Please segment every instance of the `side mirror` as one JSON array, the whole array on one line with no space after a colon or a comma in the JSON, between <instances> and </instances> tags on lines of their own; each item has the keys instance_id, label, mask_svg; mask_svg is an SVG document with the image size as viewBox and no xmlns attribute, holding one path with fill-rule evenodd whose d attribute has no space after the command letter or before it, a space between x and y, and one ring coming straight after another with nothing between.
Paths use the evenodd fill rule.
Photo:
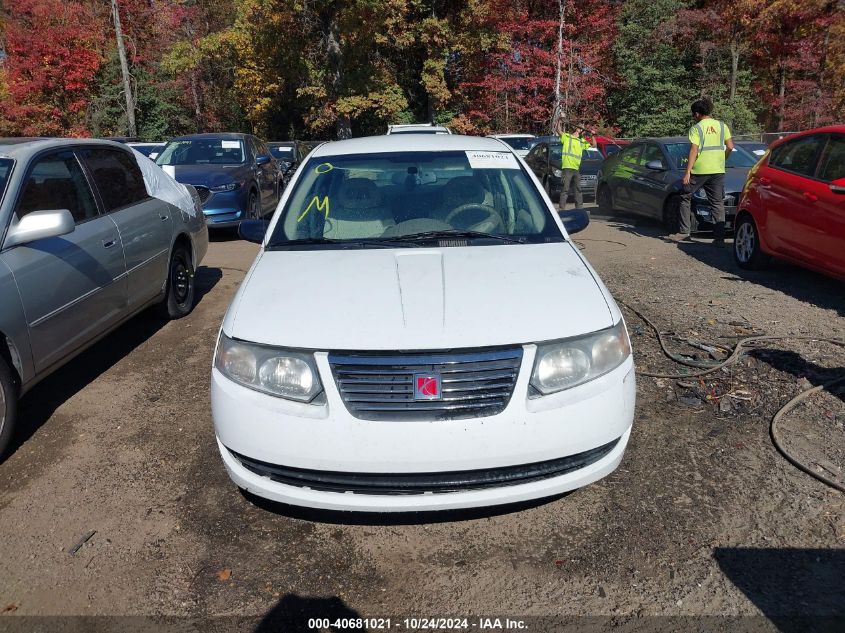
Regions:
<instances>
[{"instance_id":1,"label":"side mirror","mask_svg":"<svg viewBox=\"0 0 845 633\"><path fill-rule=\"evenodd\" d=\"M4 244L7 248L12 246L29 243L35 241L65 235L75 231L75 220L68 209L59 210L42 210L30 212L19 219L14 219L10 227Z\"/></svg>"},{"instance_id":2,"label":"side mirror","mask_svg":"<svg viewBox=\"0 0 845 633\"><path fill-rule=\"evenodd\" d=\"M266 164L270 162L270 157L267 155L258 155L256 158L256 164L258 165L262 165Z\"/></svg>"},{"instance_id":3,"label":"side mirror","mask_svg":"<svg viewBox=\"0 0 845 633\"><path fill-rule=\"evenodd\" d=\"M833 193L838 194L845 194L845 178L841 178L834 181L830 184L830 189Z\"/></svg>"},{"instance_id":4,"label":"side mirror","mask_svg":"<svg viewBox=\"0 0 845 633\"><path fill-rule=\"evenodd\" d=\"M583 230L588 226L590 219L589 214L584 209L577 209L575 210L560 212L560 217L568 234L572 235Z\"/></svg>"},{"instance_id":5,"label":"side mirror","mask_svg":"<svg viewBox=\"0 0 845 633\"><path fill-rule=\"evenodd\" d=\"M665 171L665 166L661 160L653 160L646 163L646 168L651 170L660 171Z\"/></svg>"},{"instance_id":6,"label":"side mirror","mask_svg":"<svg viewBox=\"0 0 845 633\"><path fill-rule=\"evenodd\" d=\"M262 243L269 225L269 221L261 219L242 220L238 226L238 233L241 238L250 242L257 243Z\"/></svg>"}]
</instances>

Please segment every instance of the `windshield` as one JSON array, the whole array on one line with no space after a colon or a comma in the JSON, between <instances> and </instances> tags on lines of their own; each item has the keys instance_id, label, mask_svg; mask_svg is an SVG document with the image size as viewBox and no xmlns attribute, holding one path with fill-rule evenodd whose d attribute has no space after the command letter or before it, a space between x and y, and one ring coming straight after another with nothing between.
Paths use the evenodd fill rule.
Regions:
<instances>
[{"instance_id":1,"label":"windshield","mask_svg":"<svg viewBox=\"0 0 845 633\"><path fill-rule=\"evenodd\" d=\"M757 157L743 149L739 146L735 146L734 150L728 158L726 162L726 167L735 168L751 168L757 161ZM665 147L670 156L678 169L682 169L686 167L691 143L667 143Z\"/></svg>"},{"instance_id":2,"label":"windshield","mask_svg":"<svg viewBox=\"0 0 845 633\"><path fill-rule=\"evenodd\" d=\"M436 233L438 240L453 232L457 240L447 245L459 245L519 241L544 242L564 239L539 192L511 152L444 151L440 152L403 152L309 158L268 243L268 248L296 246L295 241L324 249L329 242L335 246L378 247L378 240L409 240L404 245L413 246L412 238Z\"/></svg>"},{"instance_id":3,"label":"windshield","mask_svg":"<svg viewBox=\"0 0 845 633\"><path fill-rule=\"evenodd\" d=\"M272 156L278 159L283 160L291 161L293 158L293 147L287 146L269 146L269 150Z\"/></svg>"},{"instance_id":4,"label":"windshield","mask_svg":"<svg viewBox=\"0 0 845 633\"><path fill-rule=\"evenodd\" d=\"M195 139L193 140L176 140L169 142L156 159L157 165L170 165L174 166L185 165L216 164L244 164L245 156L243 141L238 139Z\"/></svg>"},{"instance_id":5,"label":"windshield","mask_svg":"<svg viewBox=\"0 0 845 633\"><path fill-rule=\"evenodd\" d=\"M0 159L0 200L2 200L3 194L5 190L14 162L10 159Z\"/></svg>"},{"instance_id":6,"label":"windshield","mask_svg":"<svg viewBox=\"0 0 845 633\"><path fill-rule=\"evenodd\" d=\"M500 136L499 140L503 141L510 146L515 149L520 150L529 150L532 146L533 137L513 137L501 138Z\"/></svg>"}]
</instances>

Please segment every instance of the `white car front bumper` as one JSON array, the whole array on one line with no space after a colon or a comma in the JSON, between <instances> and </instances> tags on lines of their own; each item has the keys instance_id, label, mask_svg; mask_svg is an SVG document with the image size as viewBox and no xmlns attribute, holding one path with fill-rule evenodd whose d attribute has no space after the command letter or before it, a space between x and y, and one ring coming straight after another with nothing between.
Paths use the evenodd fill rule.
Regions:
<instances>
[{"instance_id":1,"label":"white car front bumper","mask_svg":"<svg viewBox=\"0 0 845 633\"><path fill-rule=\"evenodd\" d=\"M384 512L448 510L516 503L555 495L587 485L612 472L620 462L630 435L635 403L635 378L632 358L608 374L576 388L545 397L529 400L527 393L536 347L526 344L512 398L503 412L488 417L435 421L378 421L357 419L350 414L340 396L325 352L315 354L327 399L324 405L303 405L259 393L228 380L215 368L212 373L212 408L219 449L229 475L238 486L266 499L289 504L328 510ZM423 492L380 488L363 488L354 483L359 478L390 482L393 474L397 481L429 476L460 475L469 471L473 482ZM504 484L479 483L487 472L514 477ZM572 468L564 458L587 453ZM560 468L538 469L536 465L546 463L564 465ZM519 480L530 469L534 475Z\"/></svg>"}]
</instances>

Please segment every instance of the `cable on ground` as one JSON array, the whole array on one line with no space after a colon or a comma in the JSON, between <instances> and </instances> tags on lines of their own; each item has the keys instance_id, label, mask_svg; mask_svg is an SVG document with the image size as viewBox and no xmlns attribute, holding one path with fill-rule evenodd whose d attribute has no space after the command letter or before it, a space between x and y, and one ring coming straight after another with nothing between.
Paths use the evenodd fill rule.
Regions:
<instances>
[{"instance_id":1,"label":"cable on ground","mask_svg":"<svg viewBox=\"0 0 845 633\"><path fill-rule=\"evenodd\" d=\"M803 400L816 393L834 385L845 382L845 374L832 380L801 392L777 411L770 422L770 434L774 445L780 454L797 468L821 482L841 492L845 492L845 485L813 470L788 451L784 445L777 426L783 417ZM649 377L669 379L678 379L701 376L713 373L736 362L742 355L744 347L762 341L788 340L825 342L845 347L845 340L841 339L807 336L758 335L739 339L729 357L707 368L681 374L664 374L638 370L637 374ZM662 350L666 356L675 362L692 367L701 367L701 365L672 353L666 347L662 333L653 322L640 311L627 303L620 302L652 328L656 334Z\"/></svg>"}]
</instances>

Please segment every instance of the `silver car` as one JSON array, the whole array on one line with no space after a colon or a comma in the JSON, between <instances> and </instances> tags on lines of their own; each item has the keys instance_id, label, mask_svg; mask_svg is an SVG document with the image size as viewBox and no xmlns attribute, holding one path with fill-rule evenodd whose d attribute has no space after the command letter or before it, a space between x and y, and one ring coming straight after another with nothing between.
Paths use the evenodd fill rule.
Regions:
<instances>
[{"instance_id":1,"label":"silver car","mask_svg":"<svg viewBox=\"0 0 845 633\"><path fill-rule=\"evenodd\" d=\"M132 316L156 304L164 317L174 319L190 313L194 303L194 270L207 252L208 234L197 196L162 178L170 179L151 162L142 169L138 161L147 161L122 144L106 141L63 139L0 139L0 456L6 450L14 432L18 398L46 376ZM148 194L149 186L166 185L179 206Z\"/></svg>"}]
</instances>

